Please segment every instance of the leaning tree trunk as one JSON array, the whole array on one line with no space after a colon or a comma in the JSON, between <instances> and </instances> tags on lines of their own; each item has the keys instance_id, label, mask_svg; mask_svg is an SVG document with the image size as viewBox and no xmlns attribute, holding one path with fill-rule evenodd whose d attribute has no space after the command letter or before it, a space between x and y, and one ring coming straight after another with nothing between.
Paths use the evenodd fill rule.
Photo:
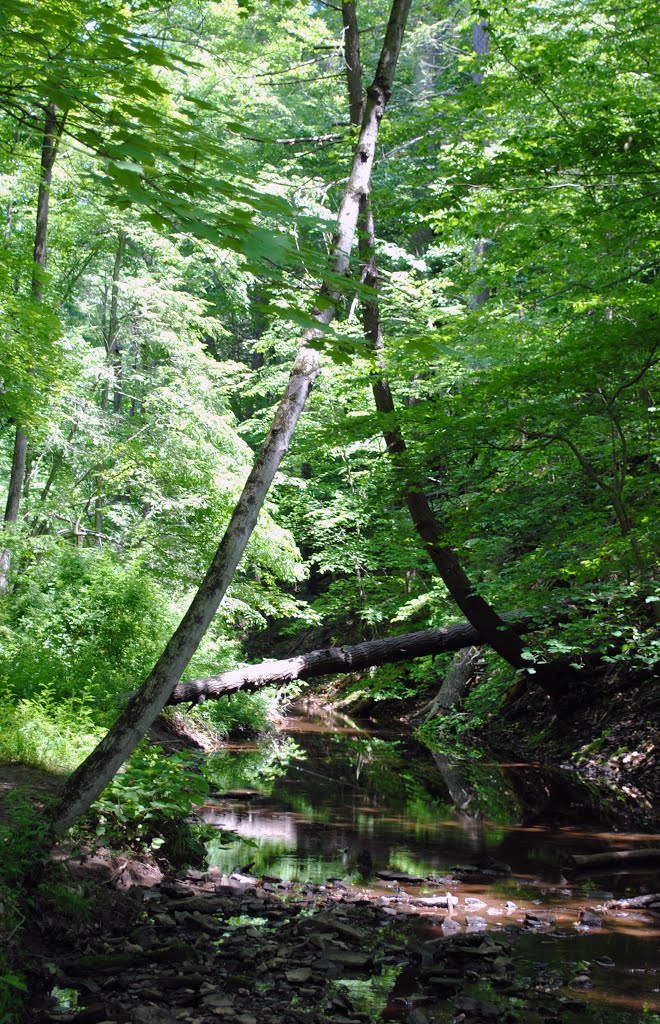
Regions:
<instances>
[{"instance_id":1,"label":"leaning tree trunk","mask_svg":"<svg viewBox=\"0 0 660 1024\"><path fill-rule=\"evenodd\" d=\"M407 447L400 428L394 426L383 431L386 445L394 466L401 474L405 499L416 531L452 598L483 639L510 664L517 669L528 667L528 663L522 656L523 647L519 637L507 628L506 624L488 602L477 593L452 547L443 540L441 529L420 483L411 479L405 465ZM362 268L362 281L377 297L363 301L363 320L365 337L374 350L381 375L372 386L377 411L392 419L395 410L390 387L384 373L384 342L377 294L379 281L375 250L375 229L369 193L361 195L358 233ZM359 34L354 0L344 0L342 11L344 31L344 54L347 71L347 87L352 120L362 93L359 53Z\"/></svg>"},{"instance_id":2,"label":"leaning tree trunk","mask_svg":"<svg viewBox=\"0 0 660 1024\"><path fill-rule=\"evenodd\" d=\"M523 646L519 637L511 631L490 604L477 593L452 546L443 539L441 529L420 483L410 477L406 464L407 446L399 426L393 425L383 431L385 442L395 470L402 477L405 499L413 524L427 552L452 598L483 639L512 666L519 669L528 664L522 656ZM363 301L363 319L365 335L372 346L382 375L371 385L377 411L392 420L395 408L389 383L384 375L384 344L379 307L377 299ZM378 272L375 255L375 237L373 216L369 199L366 195L362 201L360 242L363 264L363 282L376 293L378 288Z\"/></svg>"},{"instance_id":3,"label":"leaning tree trunk","mask_svg":"<svg viewBox=\"0 0 660 1024\"><path fill-rule=\"evenodd\" d=\"M327 647L294 657L247 666L216 675L191 680L177 684L168 700L168 704L199 703L209 698L215 699L240 690L252 690L271 685L281 685L294 680L315 678L332 673L347 673L385 664L446 652L457 651L467 647L472 651L481 638L470 623L459 623L448 627L423 630L353 645ZM522 632L529 628L532 620L516 612L511 618L509 628Z\"/></svg>"},{"instance_id":4,"label":"leaning tree trunk","mask_svg":"<svg viewBox=\"0 0 660 1024\"><path fill-rule=\"evenodd\" d=\"M50 103L46 109L41 157L41 174L38 194L31 288L32 298L40 304L43 300L43 275L47 260L47 246L49 202L52 173L56 158L59 140L64 127L65 115L58 122L56 105ZM5 525L10 528L18 519L27 458L27 437L20 423L16 429L7 503L4 518ZM0 554L0 591L7 589L10 564L10 552L4 549Z\"/></svg>"},{"instance_id":5,"label":"leaning tree trunk","mask_svg":"<svg viewBox=\"0 0 660 1024\"><path fill-rule=\"evenodd\" d=\"M461 702L474 678L477 664L481 655L480 651L475 645L458 652L446 672L439 690L432 700L426 704L416 716L417 721L427 722L434 718L446 713Z\"/></svg>"},{"instance_id":6,"label":"leaning tree trunk","mask_svg":"<svg viewBox=\"0 0 660 1024\"><path fill-rule=\"evenodd\" d=\"M391 456L395 472L399 472L404 480L405 498L414 526L451 597L478 633L481 640L487 643L515 669L534 669L532 679L552 701L560 699L579 675L569 659L558 659L546 664L532 663L523 656L524 646L519 636L484 598L477 593L452 546L444 540L441 529L420 482L411 476L407 462L407 446L399 427L395 423L383 430L386 447ZM363 281L377 296L378 272L375 256L375 232L369 197L361 199L362 215L360 236L363 264ZM373 347L379 368L384 369L382 324L377 299L363 302L364 334ZM383 374L372 386L376 407L391 423L395 410L389 383ZM519 681L518 690L524 684Z\"/></svg>"},{"instance_id":7,"label":"leaning tree trunk","mask_svg":"<svg viewBox=\"0 0 660 1024\"><path fill-rule=\"evenodd\" d=\"M341 296L331 285L322 288L322 301L313 314L320 327L306 331L294 362L283 398L206 576L179 626L139 692L132 698L115 724L97 747L72 775L64 788L61 801L51 814L51 827L55 835L63 832L90 806L139 742L165 704L204 635L229 585L255 525L270 485L286 451L294 429L319 370L319 354L308 343L323 335L323 329L334 317ZM360 197L368 193L380 123L389 99L411 0L393 0L392 6L375 78L369 90L352 168L339 210L333 244L332 277L347 276L360 208Z\"/></svg>"},{"instance_id":8,"label":"leaning tree trunk","mask_svg":"<svg viewBox=\"0 0 660 1024\"><path fill-rule=\"evenodd\" d=\"M384 430L384 438L396 472L401 473L404 483L405 500L415 528L451 597L482 638L514 668L523 668L528 664L522 655L523 647L521 640L506 624L488 602L477 593L452 546L443 539L440 527L420 483L410 478L406 464L407 447L401 431L395 424ZM378 274L374 246L375 241L373 215L367 196L362 199L362 215L360 241L364 266L363 282L376 293L378 286ZM363 303L363 318L365 334L374 349L380 370L384 370L384 344L378 302L369 300ZM371 385L378 412L392 419L395 409L390 386L384 374Z\"/></svg>"}]
</instances>

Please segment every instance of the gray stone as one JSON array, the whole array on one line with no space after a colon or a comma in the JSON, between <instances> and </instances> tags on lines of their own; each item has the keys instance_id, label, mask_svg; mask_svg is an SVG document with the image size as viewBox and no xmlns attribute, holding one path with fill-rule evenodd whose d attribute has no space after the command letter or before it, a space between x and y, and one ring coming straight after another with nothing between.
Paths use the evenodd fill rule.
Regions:
<instances>
[{"instance_id":1,"label":"gray stone","mask_svg":"<svg viewBox=\"0 0 660 1024\"><path fill-rule=\"evenodd\" d=\"M203 1006L213 1009L233 1006L234 999L232 995L216 990L215 992L205 995L201 1001Z\"/></svg>"},{"instance_id":2,"label":"gray stone","mask_svg":"<svg viewBox=\"0 0 660 1024\"><path fill-rule=\"evenodd\" d=\"M338 963L350 967L358 968L365 967L371 962L371 957L366 954L362 954L337 948L331 948L324 951L325 958L333 963Z\"/></svg>"},{"instance_id":3,"label":"gray stone","mask_svg":"<svg viewBox=\"0 0 660 1024\"><path fill-rule=\"evenodd\" d=\"M285 976L287 981L292 984L303 984L311 978L312 972L309 967L303 967L285 971Z\"/></svg>"},{"instance_id":4,"label":"gray stone","mask_svg":"<svg viewBox=\"0 0 660 1024\"><path fill-rule=\"evenodd\" d=\"M579 923L585 927L602 927L602 918L591 909L582 909L579 914Z\"/></svg>"}]
</instances>

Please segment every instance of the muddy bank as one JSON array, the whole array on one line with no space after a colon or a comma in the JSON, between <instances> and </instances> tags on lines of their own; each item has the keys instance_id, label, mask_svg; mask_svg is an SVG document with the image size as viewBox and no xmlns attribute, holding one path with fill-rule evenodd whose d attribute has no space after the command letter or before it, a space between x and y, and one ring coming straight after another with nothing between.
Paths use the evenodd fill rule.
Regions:
<instances>
[{"instance_id":1,"label":"muddy bank","mask_svg":"<svg viewBox=\"0 0 660 1024\"><path fill-rule=\"evenodd\" d=\"M626 676L619 673L600 673L575 686L559 703L553 704L539 688L533 686L515 702L503 706L501 713L484 728L469 733L475 743L483 742L497 754L513 754L525 760L551 765L569 765L583 776L605 784L637 807L640 824L646 821L657 824L660 814L660 678L653 676Z\"/></svg>"},{"instance_id":2,"label":"muddy bank","mask_svg":"<svg viewBox=\"0 0 660 1024\"><path fill-rule=\"evenodd\" d=\"M465 728L465 715L459 732L451 726L452 715L463 713L467 697L483 683L482 667L477 666L457 704L438 716L437 723L447 720L450 726L443 732L441 726L439 749L449 755L470 749L488 752L494 760L539 764L552 768L568 767L579 772L580 776L611 790L637 807L632 816L624 819L623 824L633 824L636 812L640 828L660 825L660 669L637 672L600 668L583 674L560 699L553 700L532 680L513 697L507 693L483 725ZM413 736L435 695L430 692L403 700L372 700L366 687L356 690L360 677L344 677L311 697L311 705L330 707L368 718L380 728L395 731L405 729Z\"/></svg>"}]
</instances>

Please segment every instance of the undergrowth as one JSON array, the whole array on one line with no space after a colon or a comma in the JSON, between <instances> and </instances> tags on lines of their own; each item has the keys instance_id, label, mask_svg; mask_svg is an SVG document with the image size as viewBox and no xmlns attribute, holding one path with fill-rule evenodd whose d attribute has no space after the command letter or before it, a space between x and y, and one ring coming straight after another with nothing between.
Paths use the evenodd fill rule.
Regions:
<instances>
[{"instance_id":1,"label":"undergrowth","mask_svg":"<svg viewBox=\"0 0 660 1024\"><path fill-rule=\"evenodd\" d=\"M59 773L73 770L97 744L106 730L95 723L91 700L85 696L63 699L58 697L53 686L45 686L33 696L11 700L11 693L0 711L0 760L20 763Z\"/></svg>"},{"instance_id":2,"label":"undergrowth","mask_svg":"<svg viewBox=\"0 0 660 1024\"><path fill-rule=\"evenodd\" d=\"M434 750L455 753L457 746L464 745L470 731L483 728L500 713L503 702L514 681L511 670L497 661L490 652L484 651L485 667L480 680L470 691L462 702L448 710L442 715L420 725L415 732L416 737L423 743Z\"/></svg>"},{"instance_id":3,"label":"undergrowth","mask_svg":"<svg viewBox=\"0 0 660 1024\"><path fill-rule=\"evenodd\" d=\"M205 802L209 794L209 782L201 771L195 755L182 750L165 756L161 747L143 743L133 754L124 767L106 788L85 817L74 829L76 840L96 846L103 844L115 850L125 850L137 855L147 852L158 852L175 866L203 861L205 845L216 832L195 818L195 810Z\"/></svg>"},{"instance_id":4,"label":"undergrowth","mask_svg":"<svg viewBox=\"0 0 660 1024\"><path fill-rule=\"evenodd\" d=\"M17 952L21 948L16 938L25 922L32 900L31 896L35 874L43 859L46 840L46 830L43 818L22 794L12 791L3 796L0 818L0 1024L10 1024L17 1019L23 996L27 991Z\"/></svg>"}]
</instances>

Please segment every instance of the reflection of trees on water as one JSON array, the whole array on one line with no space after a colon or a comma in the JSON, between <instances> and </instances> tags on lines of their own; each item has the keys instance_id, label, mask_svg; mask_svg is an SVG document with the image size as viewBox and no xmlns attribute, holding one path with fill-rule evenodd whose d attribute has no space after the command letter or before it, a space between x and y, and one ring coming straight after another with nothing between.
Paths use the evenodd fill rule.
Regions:
<instances>
[{"instance_id":1,"label":"reflection of trees on water","mask_svg":"<svg viewBox=\"0 0 660 1024\"><path fill-rule=\"evenodd\" d=\"M556 865L560 848L567 849L576 824L599 824L595 796L572 775L547 773L530 766L500 766L468 753L461 760L404 742L360 733L333 734L316 731L284 736L238 751L225 752L211 761L211 780L220 790L252 793L252 798L220 802L208 810L208 820L243 837L243 842L218 849L214 862L228 872L256 859L255 872L323 882L330 876L360 883L370 864L375 871L390 867L410 874L445 874L459 863L483 863L492 855L529 874L530 865Z\"/></svg>"},{"instance_id":2,"label":"reflection of trees on water","mask_svg":"<svg viewBox=\"0 0 660 1024\"><path fill-rule=\"evenodd\" d=\"M472 819L455 815L447 780L420 747L412 757L410 747L399 740L393 741L362 734L325 734L319 732L296 734L292 749L271 744L238 752L225 753L211 761L211 777L215 785L229 792L251 791L253 799L219 804L207 810L206 819L256 844L258 868L278 874L268 861L315 857L322 861L328 874L362 881L371 871L391 867L411 873L444 873L453 862L481 852L484 838ZM236 847L234 865L253 859L248 850ZM222 853L220 868L231 867L231 855ZM444 774L449 777L452 768L447 764Z\"/></svg>"},{"instance_id":3,"label":"reflection of trees on water","mask_svg":"<svg viewBox=\"0 0 660 1024\"><path fill-rule=\"evenodd\" d=\"M271 792L276 779L286 775L293 760L305 758L305 753L291 736L275 736L267 739L256 745L247 746L243 749L221 751L208 756L205 765L205 774L212 786L220 792L241 789L254 789L265 795Z\"/></svg>"},{"instance_id":4,"label":"reflection of trees on water","mask_svg":"<svg viewBox=\"0 0 660 1024\"><path fill-rule=\"evenodd\" d=\"M459 761L450 759L447 755L433 752L432 756L438 769L456 810L462 815L472 819L479 819L483 817L483 813L480 807L478 794L467 777L464 766Z\"/></svg>"}]
</instances>

